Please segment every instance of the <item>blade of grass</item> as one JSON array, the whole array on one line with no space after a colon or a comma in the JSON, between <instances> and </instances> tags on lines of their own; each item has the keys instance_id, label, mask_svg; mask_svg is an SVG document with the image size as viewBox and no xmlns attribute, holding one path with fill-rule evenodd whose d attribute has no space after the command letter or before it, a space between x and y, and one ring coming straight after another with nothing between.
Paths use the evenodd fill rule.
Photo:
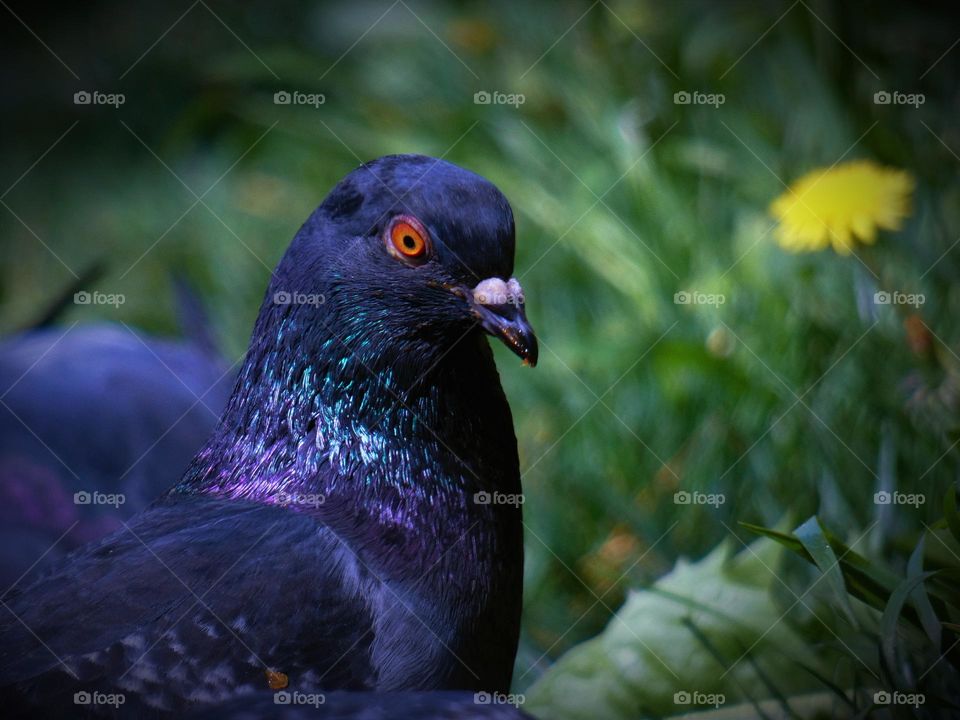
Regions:
<instances>
[{"instance_id":1,"label":"blade of grass","mask_svg":"<svg viewBox=\"0 0 960 720\"><path fill-rule=\"evenodd\" d=\"M851 605L841 566L817 518L813 516L796 529L795 534L821 571L832 594L836 604L846 616L847 620L857 630L858 624Z\"/></svg>"},{"instance_id":2,"label":"blade of grass","mask_svg":"<svg viewBox=\"0 0 960 720\"><path fill-rule=\"evenodd\" d=\"M730 667L730 662L696 625L689 618L685 618L681 621L690 631L698 642L705 647L707 651L721 666ZM772 720L762 709L757 699L753 697L746 689L735 675L731 678L739 688L741 692L753 706L759 716L765 720ZM787 711L792 713L788 706Z\"/></svg>"},{"instance_id":3,"label":"blade of grass","mask_svg":"<svg viewBox=\"0 0 960 720\"><path fill-rule=\"evenodd\" d=\"M807 672L828 688L853 710L856 710L856 704L853 699L847 696L846 692L838 685L814 668L805 663L801 662L798 664Z\"/></svg>"},{"instance_id":4,"label":"blade of grass","mask_svg":"<svg viewBox=\"0 0 960 720\"><path fill-rule=\"evenodd\" d=\"M941 625L928 596L923 583L919 582L910 594L910 599L918 615L924 630L936 649L940 648L942 635ZM923 560L926 535L922 535L908 562L908 579L918 578L923 575Z\"/></svg>"},{"instance_id":5,"label":"blade of grass","mask_svg":"<svg viewBox=\"0 0 960 720\"><path fill-rule=\"evenodd\" d=\"M881 650L883 659L897 686L902 687L908 687L909 685L898 669L896 647L897 649L897 627L903 609L907 599L915 588L934 573L922 573L921 575L907 578L895 589L883 613L881 620Z\"/></svg>"}]
</instances>

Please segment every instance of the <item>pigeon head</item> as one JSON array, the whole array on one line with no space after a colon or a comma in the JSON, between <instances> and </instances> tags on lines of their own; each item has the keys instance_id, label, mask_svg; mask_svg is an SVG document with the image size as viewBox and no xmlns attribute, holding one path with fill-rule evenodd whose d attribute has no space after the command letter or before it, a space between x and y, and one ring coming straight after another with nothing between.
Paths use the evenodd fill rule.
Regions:
<instances>
[{"instance_id":1,"label":"pigeon head","mask_svg":"<svg viewBox=\"0 0 960 720\"><path fill-rule=\"evenodd\" d=\"M193 462L180 487L260 499L275 497L279 490L331 494L356 491L344 478L362 477L364 490L379 494L384 517L390 516L388 497L407 497L440 484L449 489L452 503L462 503L462 487L513 492L519 484L516 444L509 410L484 333L496 337L531 366L537 361L537 340L525 316L523 291L512 274L516 231L510 205L493 183L441 159L399 154L364 164L345 177L303 224L275 270L255 324L245 361L216 433Z\"/></svg>"},{"instance_id":2,"label":"pigeon head","mask_svg":"<svg viewBox=\"0 0 960 720\"><path fill-rule=\"evenodd\" d=\"M523 290L512 276L515 241L514 219L508 201L492 183L473 173L442 160L416 155L395 155L364 164L343 179L302 227L275 272L262 312L271 322L283 324L301 343L313 340L337 344L370 369L382 369L385 358L395 367L400 358L407 365L425 370L458 342L481 330L501 340L530 366L537 362L537 339L525 316Z\"/></svg>"}]
</instances>

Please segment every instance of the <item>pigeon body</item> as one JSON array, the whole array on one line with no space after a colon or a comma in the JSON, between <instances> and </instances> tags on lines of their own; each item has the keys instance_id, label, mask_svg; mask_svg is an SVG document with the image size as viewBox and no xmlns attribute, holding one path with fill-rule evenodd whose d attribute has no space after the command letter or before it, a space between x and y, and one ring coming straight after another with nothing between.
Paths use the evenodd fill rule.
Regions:
<instances>
[{"instance_id":1,"label":"pigeon body","mask_svg":"<svg viewBox=\"0 0 960 720\"><path fill-rule=\"evenodd\" d=\"M164 713L264 689L272 677L323 690L465 690L507 693L518 641L522 575L522 520L518 458L511 417L484 332L497 336L529 363L536 362L536 341L524 315L521 292L512 274L515 227L508 202L490 182L449 163L420 156L390 156L362 166L343 180L301 228L272 277L239 378L219 425L176 486L114 535L81 549L31 586L4 599L8 613L0 640L0 698L17 711L40 705L50 714L76 714L75 693L123 694L125 712ZM83 712L108 710L93 704Z\"/></svg>"},{"instance_id":2,"label":"pigeon body","mask_svg":"<svg viewBox=\"0 0 960 720\"><path fill-rule=\"evenodd\" d=\"M121 528L123 522L170 488L215 427L234 380L217 353L189 342L151 337L119 325L100 323L29 330L0 340L0 589L6 590L34 565L46 566L69 551Z\"/></svg>"}]
</instances>

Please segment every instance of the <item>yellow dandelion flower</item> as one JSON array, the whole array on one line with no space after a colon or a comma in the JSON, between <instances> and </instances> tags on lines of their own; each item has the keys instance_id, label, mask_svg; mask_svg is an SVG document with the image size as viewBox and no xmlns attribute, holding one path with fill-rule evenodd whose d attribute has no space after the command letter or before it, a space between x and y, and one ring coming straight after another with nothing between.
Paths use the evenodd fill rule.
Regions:
<instances>
[{"instance_id":1,"label":"yellow dandelion flower","mask_svg":"<svg viewBox=\"0 0 960 720\"><path fill-rule=\"evenodd\" d=\"M874 244L878 228L897 231L909 213L914 180L906 171L879 165L871 161L859 160L845 163L832 168L813 170L800 178L771 204L770 211L780 222L775 232L778 243L785 249L796 252L817 251L832 245L837 254L850 255L856 241L866 244Z\"/></svg>"}]
</instances>

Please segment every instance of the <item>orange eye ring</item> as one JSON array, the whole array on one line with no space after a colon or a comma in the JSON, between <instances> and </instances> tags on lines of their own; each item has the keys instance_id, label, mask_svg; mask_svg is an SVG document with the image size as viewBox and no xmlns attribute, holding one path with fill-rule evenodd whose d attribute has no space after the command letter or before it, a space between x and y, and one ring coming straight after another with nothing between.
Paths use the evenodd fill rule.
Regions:
<instances>
[{"instance_id":1,"label":"orange eye ring","mask_svg":"<svg viewBox=\"0 0 960 720\"><path fill-rule=\"evenodd\" d=\"M393 219L388 227L387 234L388 249L396 256L402 259L410 261L422 261L426 259L429 253L430 249L427 233L422 224L413 217L402 215Z\"/></svg>"}]
</instances>

